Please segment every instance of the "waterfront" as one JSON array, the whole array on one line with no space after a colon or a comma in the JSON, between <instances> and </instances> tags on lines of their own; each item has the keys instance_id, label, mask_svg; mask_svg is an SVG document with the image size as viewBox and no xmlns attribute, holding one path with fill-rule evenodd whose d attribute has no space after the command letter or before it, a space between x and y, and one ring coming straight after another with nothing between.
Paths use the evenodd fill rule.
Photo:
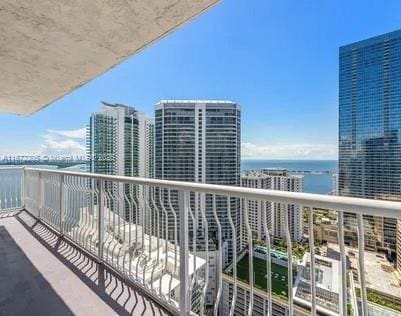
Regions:
<instances>
[{"instance_id":1,"label":"waterfront","mask_svg":"<svg viewBox=\"0 0 401 316\"><path fill-rule=\"evenodd\" d=\"M266 168L285 168L292 174L304 175L304 192L322 194L328 194L332 189L332 174L337 171L337 160L241 160L241 171L250 170L254 170ZM86 164L79 164L69 167L63 169L67 171L86 172ZM56 166L44 165L31 166L35 168L52 169L58 168ZM4 168L13 166L1 166Z\"/></svg>"},{"instance_id":2,"label":"waterfront","mask_svg":"<svg viewBox=\"0 0 401 316\"><path fill-rule=\"evenodd\" d=\"M241 171L250 170L254 170L266 168L283 168L288 170L292 174L304 175L304 192L322 194L328 194L332 189L332 174L337 172L337 160L241 160Z\"/></svg>"}]
</instances>

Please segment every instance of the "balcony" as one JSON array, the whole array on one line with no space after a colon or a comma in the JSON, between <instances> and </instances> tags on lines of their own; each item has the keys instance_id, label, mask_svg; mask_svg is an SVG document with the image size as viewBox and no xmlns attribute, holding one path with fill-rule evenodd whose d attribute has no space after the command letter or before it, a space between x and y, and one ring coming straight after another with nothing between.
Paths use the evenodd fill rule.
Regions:
<instances>
[{"instance_id":1,"label":"balcony","mask_svg":"<svg viewBox=\"0 0 401 316\"><path fill-rule=\"evenodd\" d=\"M2 307L9 314L34 313L65 314L138 314L165 315L169 314L272 315L346 315L348 305L358 310L353 279L348 279L347 258L344 241L343 212L356 213L357 224L360 301L360 310L366 312L368 308L364 258L365 252L363 215L377 215L398 218L401 211L401 203L308 194L192 183L29 168L2 168L0 172L0 186L2 271L0 275L3 281L0 290L4 299ZM274 251L265 217L265 246L254 247L246 203L251 200L276 202L286 204L298 204L308 208L308 232L313 231L313 213L315 208L338 211L339 257L337 263L315 254L314 234L309 234L309 250L301 263L297 263L292 251L290 233L287 225L286 237L287 253ZM244 209L245 247L236 237L231 240L231 254L227 255L222 238L220 220L216 211L216 202L221 200L242 199ZM208 195L212 202L212 217L206 216L204 207L199 207L199 215L193 206L197 195ZM198 236L211 236L207 231L213 219L218 225L214 242ZM227 213L233 236L238 236L239 232L228 206ZM277 281L284 283L284 291L277 293ZM334 281L323 274L335 270ZM332 281L338 286L332 289Z\"/></svg>"}]
</instances>

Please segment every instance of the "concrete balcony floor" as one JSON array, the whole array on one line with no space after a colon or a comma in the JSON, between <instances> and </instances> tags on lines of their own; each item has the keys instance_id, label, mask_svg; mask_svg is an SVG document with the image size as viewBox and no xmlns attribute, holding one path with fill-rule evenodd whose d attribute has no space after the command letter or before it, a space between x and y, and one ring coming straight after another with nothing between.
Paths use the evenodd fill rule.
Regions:
<instances>
[{"instance_id":1,"label":"concrete balcony floor","mask_svg":"<svg viewBox=\"0 0 401 316\"><path fill-rule=\"evenodd\" d=\"M170 315L165 310L114 273L96 262L78 249L55 234L45 226L38 222L27 213L23 211L15 213L0 213L0 315L130 315Z\"/></svg>"}]
</instances>

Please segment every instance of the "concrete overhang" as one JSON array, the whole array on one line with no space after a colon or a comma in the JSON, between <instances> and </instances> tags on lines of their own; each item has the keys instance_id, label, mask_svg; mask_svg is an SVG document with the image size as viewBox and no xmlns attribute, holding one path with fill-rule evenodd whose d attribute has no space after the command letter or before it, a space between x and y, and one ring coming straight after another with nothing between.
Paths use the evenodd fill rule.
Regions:
<instances>
[{"instance_id":1,"label":"concrete overhang","mask_svg":"<svg viewBox=\"0 0 401 316\"><path fill-rule=\"evenodd\" d=\"M151 43L165 35L218 2L219 0L74 0L57 1L53 0L1 0L0 5L0 112L5 112L25 115L33 113L98 76Z\"/></svg>"}]
</instances>

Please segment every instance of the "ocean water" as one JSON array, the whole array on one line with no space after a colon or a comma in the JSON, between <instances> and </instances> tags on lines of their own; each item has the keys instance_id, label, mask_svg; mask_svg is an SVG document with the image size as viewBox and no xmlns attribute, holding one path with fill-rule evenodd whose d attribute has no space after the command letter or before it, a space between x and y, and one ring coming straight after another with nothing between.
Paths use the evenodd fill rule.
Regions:
<instances>
[{"instance_id":1,"label":"ocean water","mask_svg":"<svg viewBox=\"0 0 401 316\"><path fill-rule=\"evenodd\" d=\"M241 171L250 170L255 170L265 168L285 168L292 174L304 175L304 192L322 194L328 194L332 189L332 174L337 172L337 168L338 160L241 160Z\"/></svg>"},{"instance_id":2,"label":"ocean water","mask_svg":"<svg viewBox=\"0 0 401 316\"><path fill-rule=\"evenodd\" d=\"M265 168L285 168L292 174L304 175L304 192L322 194L328 194L332 189L332 174L337 172L337 160L256 160L241 160L241 170L255 170ZM8 179L7 184L3 182L3 186L6 185L11 188L6 193L0 182L0 205L7 197L5 196L1 196L1 194L12 194L12 196L18 196L17 190L19 186L15 181L15 179ZM64 169L69 171L86 172L85 165L77 165ZM54 166L41 165L33 167L47 169L58 169ZM2 166L3 169L6 166Z\"/></svg>"}]
</instances>

